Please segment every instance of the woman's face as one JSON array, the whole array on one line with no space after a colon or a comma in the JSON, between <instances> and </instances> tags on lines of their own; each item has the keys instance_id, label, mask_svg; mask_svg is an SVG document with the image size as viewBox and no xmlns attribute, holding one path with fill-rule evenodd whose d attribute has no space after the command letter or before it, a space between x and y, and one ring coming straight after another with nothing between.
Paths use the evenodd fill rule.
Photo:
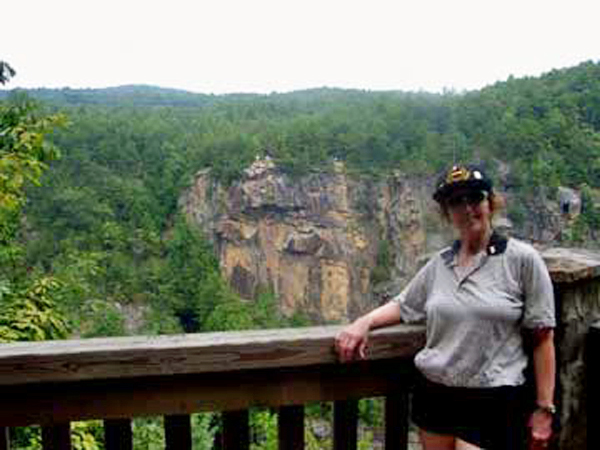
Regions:
<instances>
[{"instance_id":1,"label":"woman's face","mask_svg":"<svg viewBox=\"0 0 600 450\"><path fill-rule=\"evenodd\" d=\"M452 193L445 202L446 208L451 222L454 227L461 235L476 234L484 232L491 226L492 208L487 192L483 191L467 189L461 189Z\"/></svg>"}]
</instances>

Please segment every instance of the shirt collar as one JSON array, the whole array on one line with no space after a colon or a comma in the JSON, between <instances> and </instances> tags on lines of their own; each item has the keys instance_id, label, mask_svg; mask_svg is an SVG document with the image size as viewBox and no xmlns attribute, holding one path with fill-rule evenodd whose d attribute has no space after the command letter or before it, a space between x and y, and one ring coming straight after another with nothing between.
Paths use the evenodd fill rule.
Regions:
<instances>
[{"instance_id":1,"label":"shirt collar","mask_svg":"<svg viewBox=\"0 0 600 450\"><path fill-rule=\"evenodd\" d=\"M491 236L486 249L486 254L489 256L496 256L504 253L507 247L508 239L504 236L498 233L494 230ZM449 265L453 262L460 249L461 244L461 240L455 240L451 247L442 252L441 256L446 264Z\"/></svg>"}]
</instances>

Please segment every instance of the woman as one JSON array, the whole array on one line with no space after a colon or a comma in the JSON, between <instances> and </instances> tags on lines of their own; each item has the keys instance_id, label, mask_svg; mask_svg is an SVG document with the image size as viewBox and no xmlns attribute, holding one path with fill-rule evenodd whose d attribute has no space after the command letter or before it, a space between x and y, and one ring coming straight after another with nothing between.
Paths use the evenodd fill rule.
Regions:
<instances>
[{"instance_id":1,"label":"woman","mask_svg":"<svg viewBox=\"0 0 600 450\"><path fill-rule=\"evenodd\" d=\"M546 447L550 439L554 407L555 353L553 339L555 323L553 289L548 272L540 256L531 246L515 239L506 239L493 231L491 219L501 204L487 175L476 166L452 166L441 179L433 196L458 235L454 244L435 255L417 274L400 294L390 302L357 319L336 337L336 348L342 362L364 357L370 329L402 322L426 321L427 334L426 345L414 358L421 379L417 381L413 397L412 420L419 427L421 441L425 450L466 448L509 449L523 448L527 440L530 449ZM530 352L535 386L535 407L530 409L525 384ZM525 342L531 341L532 350L527 352Z\"/></svg>"}]
</instances>

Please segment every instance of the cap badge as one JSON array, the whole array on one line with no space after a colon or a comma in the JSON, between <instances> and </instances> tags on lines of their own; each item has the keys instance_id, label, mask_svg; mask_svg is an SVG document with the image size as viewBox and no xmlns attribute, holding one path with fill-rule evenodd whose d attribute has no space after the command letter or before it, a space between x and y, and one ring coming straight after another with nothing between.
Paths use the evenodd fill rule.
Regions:
<instances>
[{"instance_id":1,"label":"cap badge","mask_svg":"<svg viewBox=\"0 0 600 450\"><path fill-rule=\"evenodd\" d=\"M467 168L459 166L453 166L446 178L446 183L450 184L463 181L467 181L471 177L471 173ZM482 175L478 172L475 172L479 174L479 178Z\"/></svg>"}]
</instances>

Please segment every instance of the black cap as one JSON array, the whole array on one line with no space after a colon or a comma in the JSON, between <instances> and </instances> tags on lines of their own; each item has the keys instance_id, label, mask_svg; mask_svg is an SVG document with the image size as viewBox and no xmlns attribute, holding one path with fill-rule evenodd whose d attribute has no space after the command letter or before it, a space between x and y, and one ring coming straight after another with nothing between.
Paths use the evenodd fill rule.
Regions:
<instances>
[{"instance_id":1,"label":"black cap","mask_svg":"<svg viewBox=\"0 0 600 450\"><path fill-rule=\"evenodd\" d=\"M492 182L482 169L473 165L459 165L454 165L441 176L436 185L436 189L433 195L434 200L440 203L450 196L450 194L459 188L471 189L492 192Z\"/></svg>"}]
</instances>

